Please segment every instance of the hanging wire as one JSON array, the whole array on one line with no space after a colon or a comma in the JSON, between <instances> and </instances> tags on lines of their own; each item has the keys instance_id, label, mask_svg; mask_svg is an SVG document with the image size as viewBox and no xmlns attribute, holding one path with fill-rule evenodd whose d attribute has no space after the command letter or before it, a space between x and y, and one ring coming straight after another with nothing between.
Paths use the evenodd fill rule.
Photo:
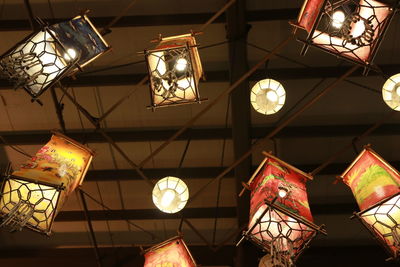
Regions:
<instances>
[{"instance_id":1,"label":"hanging wire","mask_svg":"<svg viewBox=\"0 0 400 267\"><path fill-rule=\"evenodd\" d=\"M131 222L131 221L127 219L122 219L124 220L129 224L135 228L136 228L147 234L151 236L153 240L161 240L159 237L152 233L148 231L136 224ZM113 210L100 201L93 197L85 191L82 189L78 189L81 191L88 197L94 201L96 203L103 207L108 211L112 211Z\"/></svg>"},{"instance_id":2,"label":"hanging wire","mask_svg":"<svg viewBox=\"0 0 400 267\"><path fill-rule=\"evenodd\" d=\"M275 56L283 59L287 61L298 65L307 68L312 68L312 66L308 65L296 60L290 58L279 54L275 54ZM344 81L351 84L370 91L376 93L381 93L381 92L375 89L359 83L349 80L350 79L345 79ZM248 47L249 46L265 52L270 53L270 50L263 48L252 43L247 42ZM340 64L344 61L340 61L342 62L338 64Z\"/></svg>"},{"instance_id":3,"label":"hanging wire","mask_svg":"<svg viewBox=\"0 0 400 267\"><path fill-rule=\"evenodd\" d=\"M217 228L218 220L218 214L220 201L221 189L222 180L221 178L218 182L217 191L216 204L215 213L214 224L213 233L212 244L215 245ZM226 143L226 137L223 138L223 139L221 155L220 166L222 169L224 166L225 151ZM225 130L229 129L228 128L229 114L231 95L229 95L227 103L227 107L225 117Z\"/></svg>"},{"instance_id":4,"label":"hanging wire","mask_svg":"<svg viewBox=\"0 0 400 267\"><path fill-rule=\"evenodd\" d=\"M0 139L3 144L9 147L15 151L29 158L32 158L32 155L31 155L26 152L21 148L19 146L15 146L10 144L5 140L3 136L0 135Z\"/></svg>"}]
</instances>

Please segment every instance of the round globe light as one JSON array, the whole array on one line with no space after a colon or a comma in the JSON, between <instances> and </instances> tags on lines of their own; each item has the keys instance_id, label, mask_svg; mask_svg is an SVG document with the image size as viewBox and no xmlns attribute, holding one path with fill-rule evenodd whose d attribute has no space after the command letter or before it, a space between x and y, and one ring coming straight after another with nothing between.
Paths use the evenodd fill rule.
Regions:
<instances>
[{"instance_id":1,"label":"round globe light","mask_svg":"<svg viewBox=\"0 0 400 267\"><path fill-rule=\"evenodd\" d=\"M279 111L283 106L285 102L286 93L282 84L275 80L271 79L265 79L258 82L252 87L251 91L250 100L253 107L257 112L267 115L273 114Z\"/></svg>"},{"instance_id":2,"label":"round globe light","mask_svg":"<svg viewBox=\"0 0 400 267\"><path fill-rule=\"evenodd\" d=\"M393 109L397 111L400 111L400 73L390 77L384 84L382 90L382 95L383 99L388 106Z\"/></svg>"},{"instance_id":3,"label":"round globe light","mask_svg":"<svg viewBox=\"0 0 400 267\"><path fill-rule=\"evenodd\" d=\"M153 189L152 196L153 202L157 208L166 213L174 213L178 212L184 208L189 198L189 191L187 185L180 179L176 177L169 176L162 179L157 182Z\"/></svg>"}]
</instances>

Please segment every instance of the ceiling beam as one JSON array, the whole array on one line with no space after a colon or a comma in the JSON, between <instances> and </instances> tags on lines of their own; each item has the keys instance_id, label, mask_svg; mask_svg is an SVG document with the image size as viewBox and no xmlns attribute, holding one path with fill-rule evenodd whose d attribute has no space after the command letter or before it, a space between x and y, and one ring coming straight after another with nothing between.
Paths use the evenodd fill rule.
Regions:
<instances>
[{"instance_id":1,"label":"ceiling beam","mask_svg":"<svg viewBox=\"0 0 400 267\"><path fill-rule=\"evenodd\" d=\"M355 137L372 126L363 124L361 125L331 125L309 126L294 126L285 128L275 137L281 139L288 138L304 138L327 137ZM177 129L158 129L127 128L125 129L108 129L104 131L116 142L134 142L163 141L167 139L177 131ZM11 145L37 145L45 143L50 139L51 133L48 131L5 131L0 133L6 144ZM179 140L186 140L190 137L193 140L212 140L231 139L232 135L231 128L219 128L205 128L189 129L176 139ZM86 132L71 130L66 133L70 138L87 143L105 143L104 138L98 132ZM371 136L400 135L400 124L384 124L374 131ZM273 127L265 127L257 126L251 128L251 139L263 138L268 132L272 131Z\"/></svg>"},{"instance_id":2,"label":"ceiling beam","mask_svg":"<svg viewBox=\"0 0 400 267\"><path fill-rule=\"evenodd\" d=\"M76 79L68 78L63 79L62 82L65 86L77 87L108 86L123 86L134 85L140 82L146 74L144 73L112 74L108 75L104 74L100 75L84 75L84 71L81 75L77 75ZM286 80L309 79L336 78L342 74L344 67L339 69L336 65L331 67L292 68L268 69L268 75L282 81ZM207 80L205 82L229 82L229 72L224 70L220 71L206 71ZM400 64L392 64L388 65L382 65L380 66L384 73L389 76L398 72L400 68ZM258 81L265 78L265 70L259 69L254 74L249 77L249 81ZM9 90L13 89L13 85L8 81L4 79L0 79L0 90ZM357 70L349 77L363 77L361 70ZM381 76L377 72L370 71L368 77Z\"/></svg>"},{"instance_id":3,"label":"ceiling beam","mask_svg":"<svg viewBox=\"0 0 400 267\"><path fill-rule=\"evenodd\" d=\"M201 24L205 23L208 19L214 15L214 13L193 13L189 14L177 14L155 15L146 15L124 16L113 26L113 28L126 27L161 26L168 25L186 25ZM287 8L285 9L272 9L247 11L248 22L283 20L288 20L295 19L300 9L294 8ZM28 20L0 20L0 31L30 31L31 27ZM90 17L94 25L98 28L102 28L109 24L115 17ZM44 20L50 24L53 24L71 19L69 18L64 18L56 19L44 18ZM223 14L212 23L225 23L225 15Z\"/></svg>"},{"instance_id":4,"label":"ceiling beam","mask_svg":"<svg viewBox=\"0 0 400 267\"><path fill-rule=\"evenodd\" d=\"M188 219L211 218L215 218L215 210L214 206L209 208L185 208L180 213L170 214L164 213L156 209L140 209L118 210L90 210L89 214L92 221L119 220L148 220L171 219L181 219L183 214L184 218ZM61 211L54 220L59 222L68 221L83 221L87 220L83 211ZM236 207L220 207L218 210L218 218L236 218Z\"/></svg>"}]
</instances>

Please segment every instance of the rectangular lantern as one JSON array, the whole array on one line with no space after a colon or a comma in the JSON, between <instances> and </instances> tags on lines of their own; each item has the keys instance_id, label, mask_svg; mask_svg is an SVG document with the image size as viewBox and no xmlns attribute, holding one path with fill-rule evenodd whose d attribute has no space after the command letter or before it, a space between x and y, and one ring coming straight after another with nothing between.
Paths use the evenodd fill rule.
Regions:
<instances>
[{"instance_id":1,"label":"rectangular lantern","mask_svg":"<svg viewBox=\"0 0 400 267\"><path fill-rule=\"evenodd\" d=\"M144 267L157 267L162 266L185 267L197 267L196 263L182 238L178 236L171 239L165 241L157 245L146 250L144 255L145 259Z\"/></svg>"},{"instance_id":2,"label":"rectangular lantern","mask_svg":"<svg viewBox=\"0 0 400 267\"><path fill-rule=\"evenodd\" d=\"M298 39L305 44L302 53L304 56L309 46L313 46L342 58L348 60L366 67L370 67L386 31L394 15L398 0L385 1L367 0L305 0L297 21L293 26L303 29L307 32L307 39Z\"/></svg>"},{"instance_id":3,"label":"rectangular lantern","mask_svg":"<svg viewBox=\"0 0 400 267\"><path fill-rule=\"evenodd\" d=\"M400 173L395 169L370 148L366 147L349 167L341 176L344 183L350 187L361 211L354 214L363 224L384 247L393 259L399 260L400 244Z\"/></svg>"},{"instance_id":4,"label":"rectangular lantern","mask_svg":"<svg viewBox=\"0 0 400 267\"><path fill-rule=\"evenodd\" d=\"M13 82L15 88L22 87L34 98L39 97L46 89L51 87L62 78L76 70L86 65L105 52L110 48L85 15L81 15L76 17L69 21L63 22L49 26L42 26L40 31L32 33L0 57L0 71Z\"/></svg>"},{"instance_id":5,"label":"rectangular lantern","mask_svg":"<svg viewBox=\"0 0 400 267\"><path fill-rule=\"evenodd\" d=\"M33 230L50 235L52 224L56 215L60 210L69 195L82 183L93 156L93 152L86 147L67 137L56 132L49 142L38 151L32 159L22 165L20 169L5 177L1 188L0 201L0 215L2 219L1 226L5 226L15 230L20 230L25 226Z\"/></svg>"},{"instance_id":6,"label":"rectangular lantern","mask_svg":"<svg viewBox=\"0 0 400 267\"><path fill-rule=\"evenodd\" d=\"M151 106L153 108L172 105L177 105L197 102L198 104L201 101L198 88L200 78L204 76L195 38L193 34L186 34L177 36L167 37L160 38L155 48L151 50L145 50L145 57L147 64L149 75Z\"/></svg>"},{"instance_id":7,"label":"rectangular lantern","mask_svg":"<svg viewBox=\"0 0 400 267\"><path fill-rule=\"evenodd\" d=\"M244 234L244 238L246 238L273 256L282 264L293 265L302 251L305 249L318 232L326 233L323 229L313 223L313 219L310 211L305 184L307 180L312 180L311 176L267 153L263 152L266 157L260 165L247 184L251 191L250 210L250 217L248 229Z\"/></svg>"}]
</instances>

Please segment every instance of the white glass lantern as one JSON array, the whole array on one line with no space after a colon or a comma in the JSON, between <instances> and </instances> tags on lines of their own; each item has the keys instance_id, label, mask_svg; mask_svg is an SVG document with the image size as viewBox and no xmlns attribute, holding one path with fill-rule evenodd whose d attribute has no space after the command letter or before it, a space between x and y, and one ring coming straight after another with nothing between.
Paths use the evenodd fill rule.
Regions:
<instances>
[{"instance_id":1,"label":"white glass lantern","mask_svg":"<svg viewBox=\"0 0 400 267\"><path fill-rule=\"evenodd\" d=\"M15 88L23 87L33 98L37 98L47 89L51 87L57 82L64 77L71 74L89 63L110 49L108 45L89 20L85 15L75 17L71 20L48 26L43 24L41 29L31 34L5 53L0 58L0 72L13 82Z\"/></svg>"},{"instance_id":2,"label":"white glass lantern","mask_svg":"<svg viewBox=\"0 0 400 267\"><path fill-rule=\"evenodd\" d=\"M253 107L257 112L267 115L273 114L279 111L283 106L285 102L286 97L286 93L282 84L275 80L271 79L265 79L258 82L252 87L251 91L250 100Z\"/></svg>"},{"instance_id":3,"label":"white glass lantern","mask_svg":"<svg viewBox=\"0 0 400 267\"><path fill-rule=\"evenodd\" d=\"M397 111L400 111L400 73L390 77L385 83L382 89L382 93L383 99L388 106L393 109Z\"/></svg>"},{"instance_id":4,"label":"white glass lantern","mask_svg":"<svg viewBox=\"0 0 400 267\"><path fill-rule=\"evenodd\" d=\"M174 213L178 212L184 208L189 198L189 191L187 185L180 179L176 177L168 176L158 181L154 187L152 194L153 202L157 208L166 213Z\"/></svg>"}]
</instances>

